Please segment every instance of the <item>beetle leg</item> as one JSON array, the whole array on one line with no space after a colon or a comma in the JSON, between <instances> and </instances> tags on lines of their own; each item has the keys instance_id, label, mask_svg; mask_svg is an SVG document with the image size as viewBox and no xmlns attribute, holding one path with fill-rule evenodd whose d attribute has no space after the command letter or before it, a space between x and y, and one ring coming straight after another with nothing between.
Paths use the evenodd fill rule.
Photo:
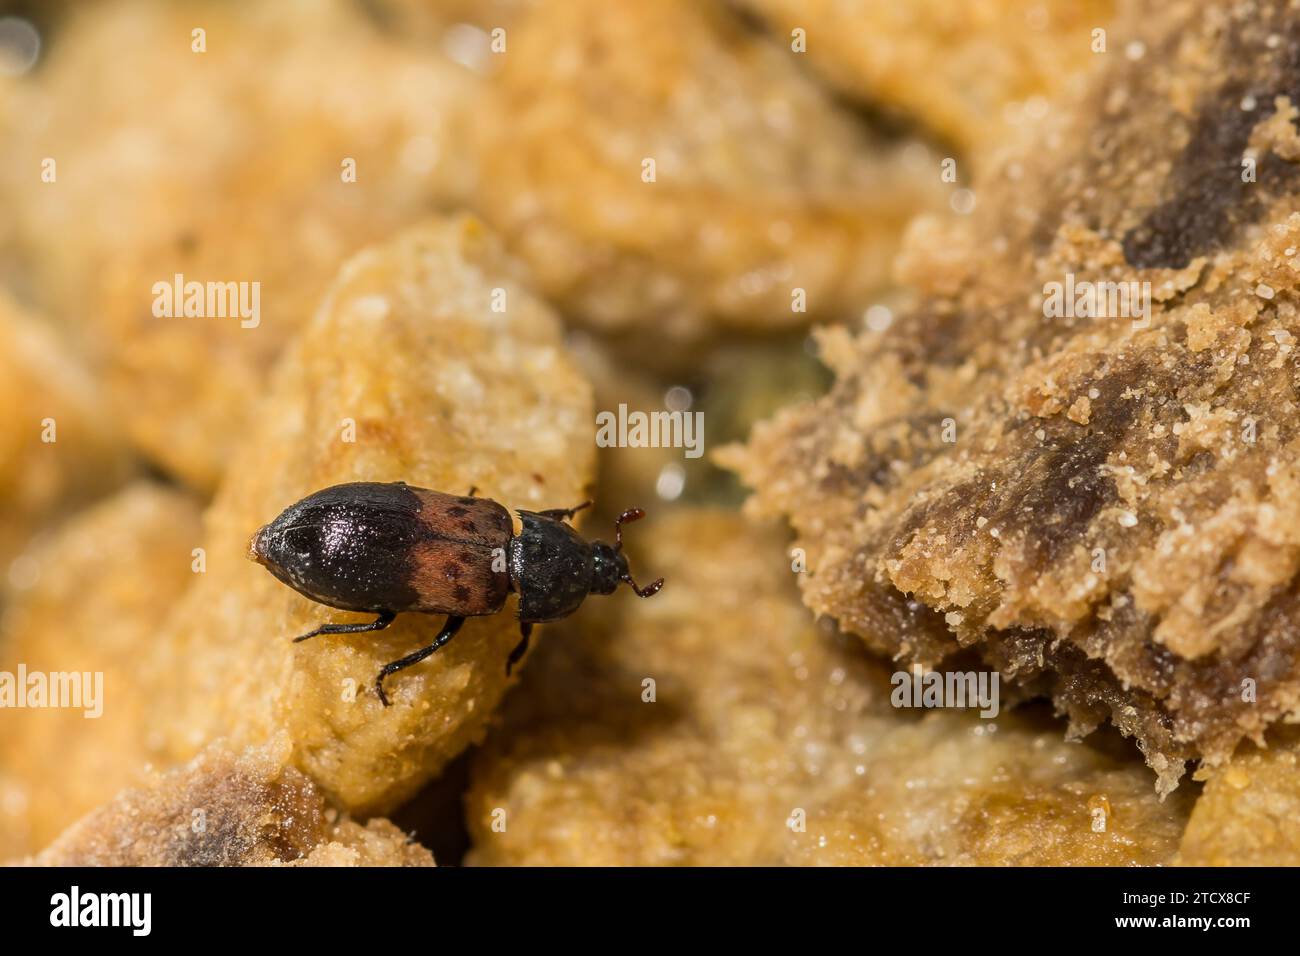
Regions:
<instances>
[{"instance_id":1,"label":"beetle leg","mask_svg":"<svg viewBox=\"0 0 1300 956\"><path fill-rule=\"evenodd\" d=\"M533 627L533 623L521 622L520 628L521 640L511 652L506 663L506 677L510 676L513 668L524 656L528 649L531 634Z\"/></svg>"},{"instance_id":2,"label":"beetle leg","mask_svg":"<svg viewBox=\"0 0 1300 956\"><path fill-rule=\"evenodd\" d=\"M567 509L549 509L538 512L541 515L550 518L561 520L571 520L576 513L591 506L593 502L589 500L577 506Z\"/></svg>"},{"instance_id":3,"label":"beetle leg","mask_svg":"<svg viewBox=\"0 0 1300 956\"><path fill-rule=\"evenodd\" d=\"M294 644L322 634L348 634L383 630L391 624L395 617L395 612L389 611L380 611L375 621L366 623L346 624L329 624L323 625L307 633L293 639Z\"/></svg>"},{"instance_id":4,"label":"beetle leg","mask_svg":"<svg viewBox=\"0 0 1300 956\"><path fill-rule=\"evenodd\" d=\"M441 631L435 638L431 644L404 657L386 664L376 677L375 685L377 694L384 706L389 706L390 702L383 689L383 680L391 674L411 666L427 658L453 637L464 622L464 618L459 616L448 616Z\"/></svg>"}]
</instances>

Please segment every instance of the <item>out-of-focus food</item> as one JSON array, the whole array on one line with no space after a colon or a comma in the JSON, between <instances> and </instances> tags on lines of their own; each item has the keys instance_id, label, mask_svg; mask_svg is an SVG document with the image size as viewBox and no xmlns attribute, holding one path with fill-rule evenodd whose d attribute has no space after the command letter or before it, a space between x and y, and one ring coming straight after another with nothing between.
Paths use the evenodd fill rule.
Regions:
<instances>
[{"instance_id":1,"label":"out-of-focus food","mask_svg":"<svg viewBox=\"0 0 1300 956\"><path fill-rule=\"evenodd\" d=\"M660 443L658 447L629 447L616 443L597 447L598 488L593 513L586 518L591 527L605 526L625 508L633 505L651 509L651 502L675 500L686 492L695 493L697 481L708 466L705 456L692 460L686 459L683 449ZM621 404L629 411L669 411L668 383L644 369L619 360L617 349L588 332L576 331L569 334L567 341L571 353L592 385L596 413L612 415L616 422ZM656 502L654 513L662 506Z\"/></svg>"},{"instance_id":2,"label":"out-of-focus food","mask_svg":"<svg viewBox=\"0 0 1300 956\"><path fill-rule=\"evenodd\" d=\"M540 289L576 318L601 329L640 333L639 341L699 337L717 328L771 330L860 312L888 280L888 267L905 220L942 197L938 165L922 147L891 147L873 140L776 49L720 6L677 0L648 4L608 4L592 0L574 0L537 7L513 26L476 128L477 206L535 272ZM646 348L645 356L671 357Z\"/></svg>"},{"instance_id":3,"label":"out-of-focus food","mask_svg":"<svg viewBox=\"0 0 1300 956\"><path fill-rule=\"evenodd\" d=\"M1300 662L1300 20L1287 0L970 0L656 0L110 0L16 5L0 39L0 655L0 861L63 865L395 865L470 864L888 865L1213 865L1299 863ZM648 511L627 538L635 570L668 581L652 602L617 592L538 632L515 678L505 668L520 637L513 594L500 614L471 619L438 653L373 688L380 667L429 644L444 618L406 612L384 631L292 639L322 625L372 621L304 598L250 560L251 535L307 495L355 481L398 482L534 510L580 505L584 537L606 538L623 508ZM991 710L896 706L892 685L914 667L1001 677ZM742 480L753 489L749 518L788 518L795 538L741 516ZM37 702L41 680L70 699Z\"/></svg>"},{"instance_id":4,"label":"out-of-focus food","mask_svg":"<svg viewBox=\"0 0 1300 956\"><path fill-rule=\"evenodd\" d=\"M977 0L955 3L945 0L910 0L892 3L875 0L742 0L743 4L761 17L788 46L800 45L809 67L847 93L919 122L977 158L982 150L1004 141L1019 123L1039 119L1051 100L1082 78L1095 63L1125 55L1122 42L1094 33L1110 28L1116 0L1065 0L1031 3L1020 0Z\"/></svg>"},{"instance_id":5,"label":"out-of-focus food","mask_svg":"<svg viewBox=\"0 0 1300 956\"><path fill-rule=\"evenodd\" d=\"M493 43L500 53L509 49L509 31L520 16L529 10L546 4L548 0L365 0L364 9L385 32L413 43L437 46L450 58L480 73L490 73L499 57L493 52Z\"/></svg>"},{"instance_id":6,"label":"out-of-focus food","mask_svg":"<svg viewBox=\"0 0 1300 956\"><path fill-rule=\"evenodd\" d=\"M1170 862L1193 806L1193 794L1183 791L1162 802L1152 791L1148 775L1123 752L1062 741L1059 727L1035 715L1000 715L994 728L935 713L916 724L880 734L879 747L868 747L870 785L845 784L808 809L808 832L789 834L782 862L792 865L1152 866Z\"/></svg>"},{"instance_id":7,"label":"out-of-focus food","mask_svg":"<svg viewBox=\"0 0 1300 956\"><path fill-rule=\"evenodd\" d=\"M293 742L293 762L342 808L355 813L382 812L399 804L477 737L506 687L505 660L520 637L510 614L468 620L453 641L386 686L393 706L384 709L372 690L381 666L430 642L444 621L421 614L402 615L383 633L323 636L295 645L290 639L323 623L374 619L323 607L293 592L247 558L250 535L295 501L321 488L353 480L398 481L429 488L469 490L517 508L568 507L584 500L593 469L591 389L563 349L558 319L520 284L499 243L476 219L452 218L416 227L349 260L316 315L283 359L254 427L230 462L227 478L206 518L207 571L190 589L159 636L146 664L157 725L166 734L161 760L186 759L211 740L229 736L236 745L261 742L284 730Z\"/></svg>"},{"instance_id":8,"label":"out-of-focus food","mask_svg":"<svg viewBox=\"0 0 1300 956\"><path fill-rule=\"evenodd\" d=\"M467 809L475 863L548 865L965 863L1082 864L1167 862L1174 854L1191 801L1185 793L1160 802L1140 764L1089 746L1063 743L1056 729L1007 712L990 721L948 711L918 715L891 707L888 669L853 644L819 628L799 602L788 553L779 535L755 529L734 513L710 509L683 509L648 524L635 543L640 562L675 572L655 602L612 600L557 628L502 711L501 722L476 758Z\"/></svg>"},{"instance_id":9,"label":"out-of-focus food","mask_svg":"<svg viewBox=\"0 0 1300 956\"><path fill-rule=\"evenodd\" d=\"M125 479L130 470L116 419L105 409L103 393L76 353L54 331L0 289L0 406L5 412L0 418L0 583L12 572L10 562L34 532L45 528Z\"/></svg>"},{"instance_id":10,"label":"out-of-focus food","mask_svg":"<svg viewBox=\"0 0 1300 956\"><path fill-rule=\"evenodd\" d=\"M805 346L807 333L724 344L696 356L690 369L660 375L622 359L618 348L597 336L579 331L569 334L568 345L593 385L599 427L602 421L617 425L621 414L627 417L629 442L598 447L599 483L595 511L587 520L595 527L606 525L630 504L657 509L672 503L740 505L745 493L734 474L715 465L710 455L714 448L744 438L755 423L783 406L824 392L830 375ZM653 423L656 414L669 424L647 429L632 441L638 415Z\"/></svg>"},{"instance_id":11,"label":"out-of-focus food","mask_svg":"<svg viewBox=\"0 0 1300 956\"><path fill-rule=\"evenodd\" d=\"M1189 757L1220 765L1243 738L1259 739L1270 724L1300 713L1300 644L1293 624L1300 609L1300 445L1295 344L1300 328L1300 206L1291 101L1300 42L1292 12L1281 2L1250 5L1168 3L1149 19L1138 57L1121 60L1035 149L990 173L983 212L957 230L918 225L901 268L925 297L884 331L827 334L823 349L839 380L830 395L757 428L747 451L727 456L756 490L756 511L788 514L809 557L804 600L889 655L930 665L967 646L1012 679L1044 681L1077 735L1109 720L1138 741L1164 793L1175 787Z\"/></svg>"},{"instance_id":12,"label":"out-of-focus food","mask_svg":"<svg viewBox=\"0 0 1300 956\"><path fill-rule=\"evenodd\" d=\"M385 819L373 819L363 826L330 809L321 791L311 780L285 763L292 748L284 738L237 753L215 743L185 766L153 777L144 788L125 791L75 824L30 863L46 866L433 866L433 857Z\"/></svg>"},{"instance_id":13,"label":"out-of-focus food","mask_svg":"<svg viewBox=\"0 0 1300 956\"><path fill-rule=\"evenodd\" d=\"M1300 761L1296 760L1300 738L1294 730L1286 729L1268 734L1268 749L1251 748L1211 775L1186 827L1177 862L1189 866L1300 866Z\"/></svg>"},{"instance_id":14,"label":"out-of-focus food","mask_svg":"<svg viewBox=\"0 0 1300 956\"><path fill-rule=\"evenodd\" d=\"M370 26L356 4L318 0L234 3L115 0L78 6L54 35L45 61L4 102L7 132L0 191L30 294L94 349L107 372L113 403L135 445L167 471L206 491L214 486L265 388L268 367L313 310L340 262L349 254L466 191L459 118L473 99L473 76L433 51L395 43ZM163 298L162 288L201 283L200 295Z\"/></svg>"},{"instance_id":15,"label":"out-of-focus food","mask_svg":"<svg viewBox=\"0 0 1300 956\"><path fill-rule=\"evenodd\" d=\"M76 675L81 707L69 691L68 706L3 708L0 717L0 859L41 849L70 823L134 781L148 760L146 740L158 731L147 724L148 698L154 689L142 684L139 667L170 607L194 578L195 549L202 543L198 504L179 492L141 481L70 519L57 533L19 558L23 587L9 585L0 622L0 668L17 682L20 666L52 688L55 675Z\"/></svg>"}]
</instances>

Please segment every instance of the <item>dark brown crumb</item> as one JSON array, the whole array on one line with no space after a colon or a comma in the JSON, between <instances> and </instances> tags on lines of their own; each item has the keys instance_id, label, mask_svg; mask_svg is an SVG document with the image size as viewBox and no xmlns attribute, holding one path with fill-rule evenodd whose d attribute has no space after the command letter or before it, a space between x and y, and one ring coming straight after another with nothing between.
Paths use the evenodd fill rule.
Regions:
<instances>
[{"instance_id":1,"label":"dark brown crumb","mask_svg":"<svg viewBox=\"0 0 1300 956\"><path fill-rule=\"evenodd\" d=\"M980 213L961 224L920 223L901 261L902 272L923 293L919 306L883 332L823 334L823 353L839 378L830 395L757 428L748 447L724 456L756 490L755 510L789 515L809 555L804 599L886 654L931 663L967 645L1017 679L1041 681L1078 734L1109 720L1138 741L1164 792L1175 787L1188 759L1222 763L1241 740L1300 710L1300 644L1291 625L1300 609L1300 442L1294 345L1300 332L1300 197L1294 187L1297 20L1282 4L1184 3L1161 6L1137 38L1116 30L1110 44L1126 51L1072 110L1060 111L1035 149L1003 163L980 188ZM1095 318L1049 317L1045 297L1071 275L1076 282L1150 282L1150 311ZM1255 180L1241 181L1253 158Z\"/></svg>"},{"instance_id":2,"label":"dark brown crumb","mask_svg":"<svg viewBox=\"0 0 1300 956\"><path fill-rule=\"evenodd\" d=\"M217 744L183 767L155 777L148 787L125 791L69 828L31 862L54 866L432 866L434 861L427 850L411 842L387 820L373 819L364 827L331 810L319 788L306 776L285 764L289 743L283 737L266 746L237 752Z\"/></svg>"}]
</instances>

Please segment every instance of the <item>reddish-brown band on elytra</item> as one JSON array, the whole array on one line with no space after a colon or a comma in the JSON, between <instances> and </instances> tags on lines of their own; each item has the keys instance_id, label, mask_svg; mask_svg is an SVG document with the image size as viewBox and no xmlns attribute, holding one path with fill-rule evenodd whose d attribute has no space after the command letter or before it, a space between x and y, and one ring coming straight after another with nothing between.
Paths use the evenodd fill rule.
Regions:
<instances>
[{"instance_id":1,"label":"reddish-brown band on elytra","mask_svg":"<svg viewBox=\"0 0 1300 956\"><path fill-rule=\"evenodd\" d=\"M510 590L507 560L512 528L511 514L502 506L488 499L450 495L424 489L410 488L422 502L418 518L430 537L414 547L410 556L411 572L410 584L417 596L417 603L409 609L465 616L487 615L500 610Z\"/></svg>"}]
</instances>

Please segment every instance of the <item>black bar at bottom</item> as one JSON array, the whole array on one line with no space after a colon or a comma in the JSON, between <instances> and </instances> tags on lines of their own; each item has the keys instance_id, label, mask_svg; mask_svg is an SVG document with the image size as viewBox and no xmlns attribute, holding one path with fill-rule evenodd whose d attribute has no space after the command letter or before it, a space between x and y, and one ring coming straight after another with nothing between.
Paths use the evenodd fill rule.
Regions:
<instances>
[{"instance_id":1,"label":"black bar at bottom","mask_svg":"<svg viewBox=\"0 0 1300 956\"><path fill-rule=\"evenodd\" d=\"M844 931L864 941L883 933L918 934L917 942L1021 940L1027 945L1070 943L1099 936L1183 939L1188 934L1229 941L1261 928L1275 932L1294 926L1294 872L1275 869L827 869L553 870L531 869L292 870L26 869L0 869L0 925L17 936L76 933L129 943L142 939L260 942L282 939L298 943L393 945L414 933L431 944L443 935L496 945L513 934L538 945L589 939L606 947L621 939L668 943L718 936L732 946L747 938L767 944L774 929L813 932L813 940ZM690 937L662 935L678 929Z\"/></svg>"}]
</instances>

